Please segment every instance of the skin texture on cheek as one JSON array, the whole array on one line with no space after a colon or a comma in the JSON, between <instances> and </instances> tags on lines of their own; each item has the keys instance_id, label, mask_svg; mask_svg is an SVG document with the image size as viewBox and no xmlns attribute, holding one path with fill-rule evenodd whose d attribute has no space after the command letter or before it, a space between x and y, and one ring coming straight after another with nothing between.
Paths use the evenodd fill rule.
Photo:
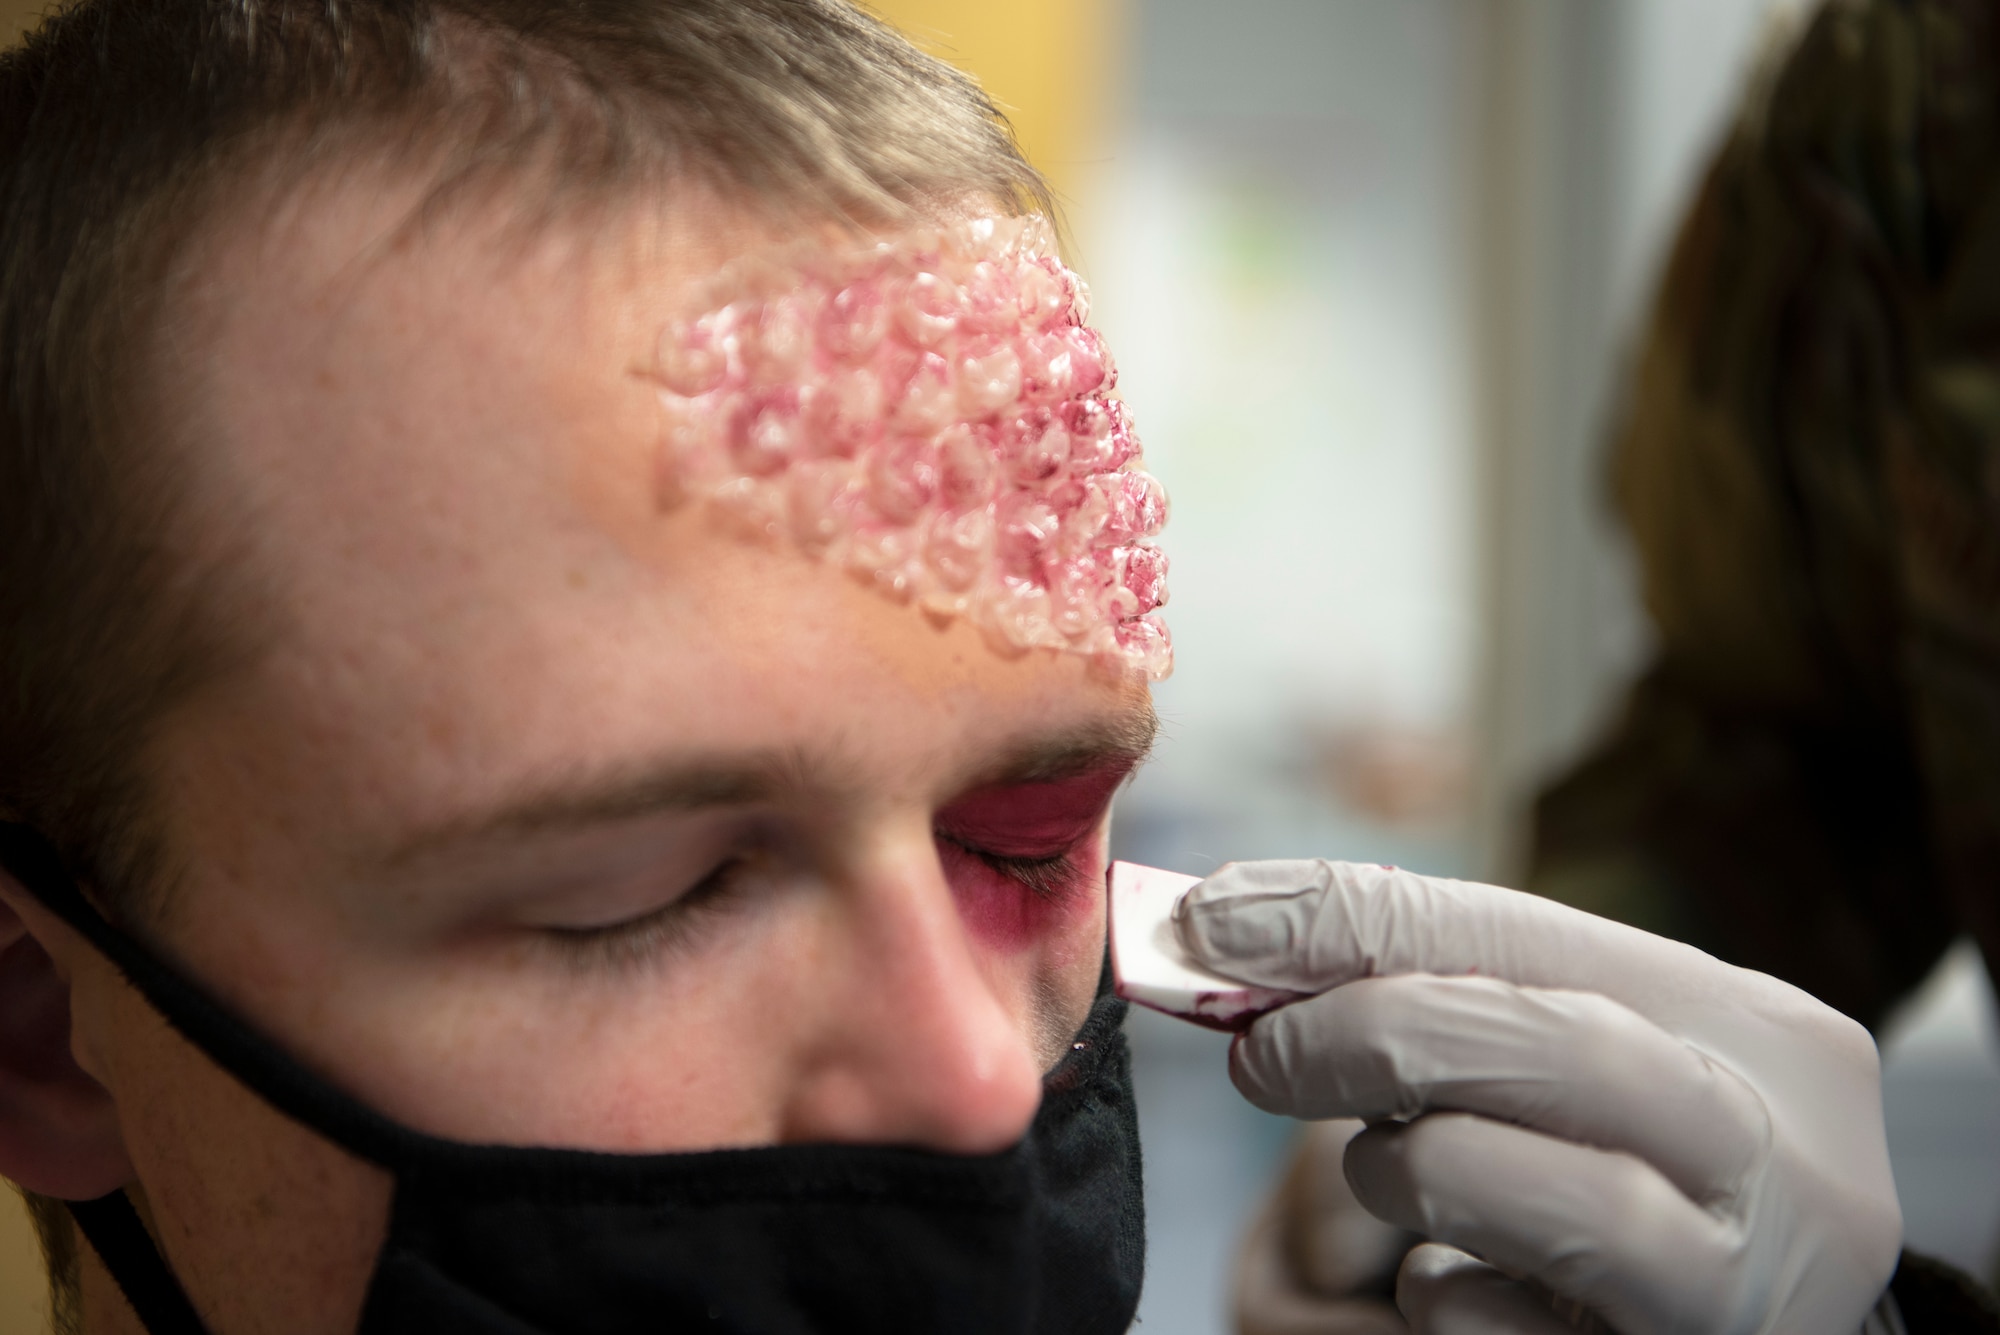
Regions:
<instances>
[{"instance_id":1,"label":"skin texture on cheek","mask_svg":"<svg viewBox=\"0 0 2000 1335\"><path fill-rule=\"evenodd\" d=\"M212 1330L274 1330L273 1313L284 1313L284 1328L302 1335L332 1335L353 1330L386 1228L393 1183L386 1171L364 1163L267 1106L189 1044L108 967L92 958L79 979L75 1016L80 1054L123 1106L148 1109L147 1116L124 1118L124 1137L140 1185L130 1188L155 1237ZM86 1287L85 1330L142 1335L114 1286L102 1275ZM94 1255L85 1249L85 1266L101 1271Z\"/></svg>"}]
</instances>

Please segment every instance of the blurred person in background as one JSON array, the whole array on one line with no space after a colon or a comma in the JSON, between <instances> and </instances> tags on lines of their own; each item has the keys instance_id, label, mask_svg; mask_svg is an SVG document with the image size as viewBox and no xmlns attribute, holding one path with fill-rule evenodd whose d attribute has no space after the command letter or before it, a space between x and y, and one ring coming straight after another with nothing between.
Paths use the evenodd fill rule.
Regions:
<instances>
[{"instance_id":1,"label":"blurred person in background","mask_svg":"<svg viewBox=\"0 0 2000 1335\"><path fill-rule=\"evenodd\" d=\"M1616 504L1635 541L1658 650L1608 737L1542 796L1536 810L1529 888L1791 981L1872 1028L1930 972L1956 934L1970 934L1990 966L2000 958L2000 6L1985 0L1835 0L1819 9L1782 62L1754 86L1681 227L1634 368L1610 457ZM1387 1295L1409 1241L1357 1209L1340 1162L1348 1126L1311 1133L1244 1252L1237 1306L1245 1333L1398 1329ZM1997 1307L1970 1279L1906 1256L1898 1290L1916 1303L1952 1306L1972 1328L1993 1328Z\"/></svg>"}]
</instances>

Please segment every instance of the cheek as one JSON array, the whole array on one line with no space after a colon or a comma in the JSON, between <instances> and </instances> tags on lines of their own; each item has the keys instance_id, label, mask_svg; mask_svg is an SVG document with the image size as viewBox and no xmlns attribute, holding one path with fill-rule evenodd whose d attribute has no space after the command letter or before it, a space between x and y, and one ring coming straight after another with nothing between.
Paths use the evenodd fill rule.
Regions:
<instances>
[{"instance_id":1,"label":"cheek","mask_svg":"<svg viewBox=\"0 0 2000 1335\"><path fill-rule=\"evenodd\" d=\"M215 1329L285 1330L303 1335L337 1335L354 1329L386 1229L393 1184L386 1171L362 1162L265 1105L188 1044L123 986L109 1001L117 1031L129 1038L105 1058L140 1189L170 1261Z\"/></svg>"},{"instance_id":2,"label":"cheek","mask_svg":"<svg viewBox=\"0 0 2000 1335\"><path fill-rule=\"evenodd\" d=\"M1101 829L1076 845L1067 884L1053 890L1029 886L947 841L939 841L940 858L964 923L975 940L987 948L1009 954L1038 950L1055 950L1065 958L1076 952L1091 953L1101 946L1107 840Z\"/></svg>"}]
</instances>

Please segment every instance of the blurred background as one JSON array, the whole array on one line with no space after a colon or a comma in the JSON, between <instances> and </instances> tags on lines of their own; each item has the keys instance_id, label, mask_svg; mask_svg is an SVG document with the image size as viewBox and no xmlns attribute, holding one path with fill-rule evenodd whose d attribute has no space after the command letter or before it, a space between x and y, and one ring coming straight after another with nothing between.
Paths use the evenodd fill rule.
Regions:
<instances>
[{"instance_id":1,"label":"blurred background","mask_svg":"<svg viewBox=\"0 0 2000 1335\"><path fill-rule=\"evenodd\" d=\"M1167 729L1157 758L1120 803L1114 833L1117 855L1199 875L1230 859L1311 855L1390 862L1429 872L1518 882L1532 797L1599 733L1650 649L1629 553L1605 503L1604 439L1668 241L1749 77L1781 53L1810 10L1803 0L872 0L878 12L985 81L1066 200L1074 260L1088 278L1153 470L1168 484L1176 671L1156 696ZM1143 1012L1134 1015L1151 1237L1141 1329L1153 1335L1224 1332L1234 1243L1290 1143L1291 1125L1248 1108L1226 1082L1223 1039ZM1963 942L1883 1030L1891 1147L1911 1245L1989 1277L2000 1238L2000 1079L1992 994L1975 948Z\"/></svg>"},{"instance_id":2,"label":"blurred background","mask_svg":"<svg viewBox=\"0 0 2000 1335\"><path fill-rule=\"evenodd\" d=\"M1603 431L1667 238L1749 72L1798 25L1803 4L1768 0L872 0L877 12L986 83L1066 202L1073 260L1088 277L1151 463L1172 494L1174 676L1156 694L1166 731L1158 757L1121 802L1114 831L1119 856L1199 874L1231 859L1329 855L1507 882L1522 868L1526 804L1599 729L1648 649L1628 555L1603 501ZM1221 1038L1142 1013L1134 1016L1152 1241L1141 1328L1150 1335L1223 1332L1234 1240L1284 1154L1292 1128L1247 1107L1226 1082ZM1884 1033L1892 1147L1912 1245L1987 1276L2000 1229L2000 1089L1992 997L1975 950L1959 947ZM0 1333L39 1327L39 1270L14 1202L0 1197ZM0 19L12 33L42 5L0 0Z\"/></svg>"}]
</instances>

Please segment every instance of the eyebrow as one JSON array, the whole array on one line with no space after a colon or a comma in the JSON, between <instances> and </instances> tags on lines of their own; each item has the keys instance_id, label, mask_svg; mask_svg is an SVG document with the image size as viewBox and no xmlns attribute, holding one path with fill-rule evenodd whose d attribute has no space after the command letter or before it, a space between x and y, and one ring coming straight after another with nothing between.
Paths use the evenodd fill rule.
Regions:
<instances>
[{"instance_id":1,"label":"eyebrow","mask_svg":"<svg viewBox=\"0 0 2000 1335\"><path fill-rule=\"evenodd\" d=\"M470 845L521 840L667 813L750 805L811 788L835 788L844 769L837 759L788 750L708 759L677 757L660 764L571 779L504 799L487 808L447 818L401 835L378 860L383 867L402 868ZM1135 769L1151 751L1160 725L1149 701L1142 697L1137 704L1062 732L1027 739L976 774L964 787L1053 781L1114 763Z\"/></svg>"},{"instance_id":2,"label":"eyebrow","mask_svg":"<svg viewBox=\"0 0 2000 1335\"><path fill-rule=\"evenodd\" d=\"M1069 733L1030 741L984 772L973 786L1045 782L1068 778L1117 762L1134 768L1150 755L1160 727L1149 700L1138 705L1113 716L1102 718Z\"/></svg>"}]
</instances>

